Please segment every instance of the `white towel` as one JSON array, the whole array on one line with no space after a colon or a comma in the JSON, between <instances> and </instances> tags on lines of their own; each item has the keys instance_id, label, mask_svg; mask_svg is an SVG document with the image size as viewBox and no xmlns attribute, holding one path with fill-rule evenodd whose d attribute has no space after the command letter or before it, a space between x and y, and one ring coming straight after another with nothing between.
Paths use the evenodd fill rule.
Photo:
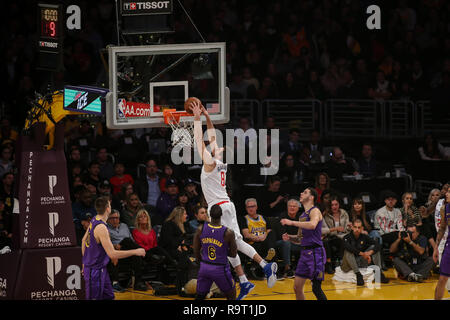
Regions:
<instances>
[{"instance_id":1,"label":"white towel","mask_svg":"<svg viewBox=\"0 0 450 320\"><path fill-rule=\"evenodd\" d=\"M335 268L335 273L332 279L337 281L348 282L356 283L356 275L352 270L346 273L342 271L340 267ZM362 275L365 282L373 282L374 280L374 270L370 268L359 268L360 272Z\"/></svg>"}]
</instances>

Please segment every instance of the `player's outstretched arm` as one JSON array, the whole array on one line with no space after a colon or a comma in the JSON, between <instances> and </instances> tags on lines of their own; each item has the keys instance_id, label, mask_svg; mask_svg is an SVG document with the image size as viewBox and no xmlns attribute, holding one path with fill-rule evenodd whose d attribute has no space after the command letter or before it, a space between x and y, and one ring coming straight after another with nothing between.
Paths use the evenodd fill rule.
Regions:
<instances>
[{"instance_id":1,"label":"player's outstretched arm","mask_svg":"<svg viewBox=\"0 0 450 320\"><path fill-rule=\"evenodd\" d=\"M282 225L289 225L294 226L299 228L312 230L315 229L320 220L321 216L320 210L316 208L315 207L312 211L311 209L310 217L310 221L303 221L305 222L299 221L295 221L288 219L283 219L280 221Z\"/></svg>"},{"instance_id":2,"label":"player's outstretched arm","mask_svg":"<svg viewBox=\"0 0 450 320\"><path fill-rule=\"evenodd\" d=\"M204 106L202 104L201 107L201 111L204 116L205 116L207 125L207 133L208 139L212 149L210 150L213 150L213 148L217 148L216 135L215 129L213 124L211 120L208 112ZM212 144L215 144L213 147Z\"/></svg>"},{"instance_id":3,"label":"player's outstretched arm","mask_svg":"<svg viewBox=\"0 0 450 320\"><path fill-rule=\"evenodd\" d=\"M202 113L200 103L196 102L192 102L192 109L194 116L194 140L197 146L197 150L202 159L205 166L209 166L213 167L215 164L211 155L207 149L204 143L203 138L202 124L200 119L201 111Z\"/></svg>"},{"instance_id":4,"label":"player's outstretched arm","mask_svg":"<svg viewBox=\"0 0 450 320\"><path fill-rule=\"evenodd\" d=\"M132 250L116 250L113 245L110 238L109 233L105 225L99 225L95 228L94 233L95 237L99 239L102 246L107 254L112 260L116 259L120 259L127 258L134 255L144 257L146 253L144 248L140 248Z\"/></svg>"}]
</instances>

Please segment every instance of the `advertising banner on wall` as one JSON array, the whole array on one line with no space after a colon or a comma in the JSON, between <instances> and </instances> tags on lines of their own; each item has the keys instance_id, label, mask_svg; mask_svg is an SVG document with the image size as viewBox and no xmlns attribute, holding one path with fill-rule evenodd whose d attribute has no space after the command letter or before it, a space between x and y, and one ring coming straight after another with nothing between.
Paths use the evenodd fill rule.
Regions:
<instances>
[{"instance_id":1,"label":"advertising banner on wall","mask_svg":"<svg viewBox=\"0 0 450 320\"><path fill-rule=\"evenodd\" d=\"M55 144L55 149L43 151L43 147L36 147L36 141L29 135L21 139L21 147L19 175L19 214L20 248L48 248L72 246L76 245L75 229L72 216L70 196L65 155L59 144ZM45 130L44 126L38 130Z\"/></svg>"},{"instance_id":2,"label":"advertising banner on wall","mask_svg":"<svg viewBox=\"0 0 450 320\"><path fill-rule=\"evenodd\" d=\"M45 249L33 249L23 250L14 293L14 300L81 300L85 298L84 281L81 273L82 267L81 249L78 247L71 247L69 248Z\"/></svg>"},{"instance_id":3,"label":"advertising banner on wall","mask_svg":"<svg viewBox=\"0 0 450 320\"><path fill-rule=\"evenodd\" d=\"M21 250L17 250L9 253L0 255L0 300L12 300L13 298L15 285L18 272L21 254Z\"/></svg>"}]
</instances>

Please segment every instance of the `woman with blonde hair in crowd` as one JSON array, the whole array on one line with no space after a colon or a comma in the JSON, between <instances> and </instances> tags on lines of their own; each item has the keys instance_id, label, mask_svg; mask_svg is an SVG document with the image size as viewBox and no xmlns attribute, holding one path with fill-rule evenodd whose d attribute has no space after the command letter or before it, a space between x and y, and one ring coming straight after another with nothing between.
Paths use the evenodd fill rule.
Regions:
<instances>
[{"instance_id":1,"label":"woman with blonde hair in crowd","mask_svg":"<svg viewBox=\"0 0 450 320\"><path fill-rule=\"evenodd\" d=\"M131 232L136 244L145 249L146 253L145 259L152 263L159 263L166 259L168 263L175 263L170 257L166 250L158 246L156 233L151 224L151 220L150 216L146 210L140 209L136 215L135 224L135 229Z\"/></svg>"},{"instance_id":2,"label":"woman with blonde hair in crowd","mask_svg":"<svg viewBox=\"0 0 450 320\"><path fill-rule=\"evenodd\" d=\"M435 188L430 191L426 202L423 206L419 207L419 211L420 211L423 223L430 223L434 226L434 212L437 204L441 197L441 190L436 188Z\"/></svg>"},{"instance_id":3,"label":"woman with blonde hair in crowd","mask_svg":"<svg viewBox=\"0 0 450 320\"><path fill-rule=\"evenodd\" d=\"M414 205L413 194L410 192L405 192L402 196L402 201L403 205L400 209L400 210L402 214L403 224L405 228L409 225L416 225L418 228L422 226L422 221L420 212L418 208Z\"/></svg>"}]
</instances>

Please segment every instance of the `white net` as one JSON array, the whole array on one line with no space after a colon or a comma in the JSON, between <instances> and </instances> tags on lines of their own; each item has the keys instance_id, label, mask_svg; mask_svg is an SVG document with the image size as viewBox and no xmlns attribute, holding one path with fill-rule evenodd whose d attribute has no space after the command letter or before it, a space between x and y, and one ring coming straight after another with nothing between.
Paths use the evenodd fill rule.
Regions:
<instances>
[{"instance_id":1,"label":"white net","mask_svg":"<svg viewBox=\"0 0 450 320\"><path fill-rule=\"evenodd\" d=\"M193 121L189 121L185 119L184 120L176 121L175 117L171 114L171 118L168 123L172 129L172 146L174 147L178 146L183 147L192 147L194 138L193 139L194 133L194 125Z\"/></svg>"}]
</instances>

